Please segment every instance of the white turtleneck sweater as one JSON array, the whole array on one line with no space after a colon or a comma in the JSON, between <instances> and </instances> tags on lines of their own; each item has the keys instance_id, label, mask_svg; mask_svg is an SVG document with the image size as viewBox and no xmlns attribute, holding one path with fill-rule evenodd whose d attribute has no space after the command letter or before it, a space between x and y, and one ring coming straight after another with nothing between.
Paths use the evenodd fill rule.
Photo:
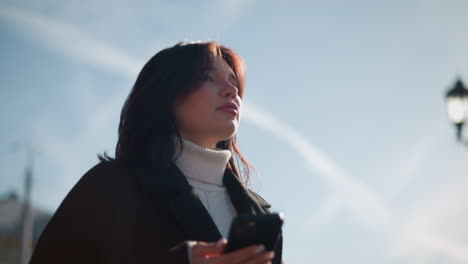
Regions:
<instances>
[{"instance_id":1,"label":"white turtleneck sweater","mask_svg":"<svg viewBox=\"0 0 468 264\"><path fill-rule=\"evenodd\" d=\"M231 223L237 213L231 201L223 182L223 178L226 166L232 154L229 150L213 150L201 147L187 140L183 139L183 149L179 157L179 141L175 139L176 153L174 162L181 171L187 178L188 181L192 186L209 213L217 227L220 233L223 237L227 238Z\"/></svg>"}]
</instances>

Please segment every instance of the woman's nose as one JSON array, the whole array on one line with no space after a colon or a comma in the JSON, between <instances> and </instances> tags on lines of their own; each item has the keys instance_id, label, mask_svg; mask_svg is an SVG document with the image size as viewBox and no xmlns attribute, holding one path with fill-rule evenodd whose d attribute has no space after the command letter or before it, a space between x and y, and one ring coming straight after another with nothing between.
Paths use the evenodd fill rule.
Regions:
<instances>
[{"instance_id":1,"label":"woman's nose","mask_svg":"<svg viewBox=\"0 0 468 264\"><path fill-rule=\"evenodd\" d=\"M222 95L225 97L233 97L233 98L237 96L238 94L238 87L237 87L231 83L227 80L226 79L223 83Z\"/></svg>"}]
</instances>

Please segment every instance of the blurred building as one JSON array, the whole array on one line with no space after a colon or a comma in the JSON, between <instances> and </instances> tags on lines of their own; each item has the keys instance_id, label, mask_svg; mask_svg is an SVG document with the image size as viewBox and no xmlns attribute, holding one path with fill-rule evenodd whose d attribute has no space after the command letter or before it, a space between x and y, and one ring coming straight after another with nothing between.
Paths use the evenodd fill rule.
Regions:
<instances>
[{"instance_id":1,"label":"blurred building","mask_svg":"<svg viewBox=\"0 0 468 264\"><path fill-rule=\"evenodd\" d=\"M16 264L20 262L20 253L22 228L23 202L15 192L0 196L0 264ZM33 231L33 248L36 243L41 233L52 216L52 213L32 207Z\"/></svg>"}]
</instances>

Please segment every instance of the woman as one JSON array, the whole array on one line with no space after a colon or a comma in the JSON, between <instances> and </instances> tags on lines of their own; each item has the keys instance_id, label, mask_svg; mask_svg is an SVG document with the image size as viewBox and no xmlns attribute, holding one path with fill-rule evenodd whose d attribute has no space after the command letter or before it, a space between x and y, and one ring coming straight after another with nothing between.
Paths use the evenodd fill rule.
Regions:
<instances>
[{"instance_id":1,"label":"woman","mask_svg":"<svg viewBox=\"0 0 468 264\"><path fill-rule=\"evenodd\" d=\"M244 90L244 65L242 59L232 50L213 42L182 43L163 50L150 59L140 72L135 84L122 109L115 160L105 155L100 157L101 162L85 174L66 197L44 231L36 247L31 263L184 263L200 264L247 263L281 263L282 241L281 236L274 251L268 252L260 245L249 246L226 254L222 253L232 219L239 213L268 214L270 205L257 194L245 187L248 179L249 164L237 148L235 138L242 106L241 101ZM240 159L247 181L241 181L238 164Z\"/></svg>"}]
</instances>

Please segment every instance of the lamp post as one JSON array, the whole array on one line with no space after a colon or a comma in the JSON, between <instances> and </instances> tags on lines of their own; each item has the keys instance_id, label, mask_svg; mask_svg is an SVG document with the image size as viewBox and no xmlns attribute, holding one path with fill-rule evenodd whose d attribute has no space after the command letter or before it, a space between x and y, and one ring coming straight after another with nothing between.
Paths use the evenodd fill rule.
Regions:
<instances>
[{"instance_id":1,"label":"lamp post","mask_svg":"<svg viewBox=\"0 0 468 264\"><path fill-rule=\"evenodd\" d=\"M34 153L32 149L29 149L28 158L26 166L25 174L24 191L24 198L22 214L22 230L21 237L20 260L20 264L28 264L32 254L34 221L32 213L31 202L31 192L33 173L33 163Z\"/></svg>"},{"instance_id":2,"label":"lamp post","mask_svg":"<svg viewBox=\"0 0 468 264\"><path fill-rule=\"evenodd\" d=\"M21 236L20 240L21 242L20 246L19 263L24 264L29 263L32 254L33 246L33 237L34 221L32 213L31 200L31 193L33 178L33 164L35 156L38 152L37 146L31 145L21 144L17 142L13 142L11 146L11 151L18 151L23 147L27 152L27 157L24 182L24 196L22 205L21 220Z\"/></svg>"},{"instance_id":3,"label":"lamp post","mask_svg":"<svg viewBox=\"0 0 468 264\"><path fill-rule=\"evenodd\" d=\"M462 142L462 134L463 126L465 122L468 118L468 91L465 87L461 79L459 77L451 89L447 91L446 96L446 104L448 117L450 121L454 124L456 128L457 138L458 141Z\"/></svg>"}]
</instances>

